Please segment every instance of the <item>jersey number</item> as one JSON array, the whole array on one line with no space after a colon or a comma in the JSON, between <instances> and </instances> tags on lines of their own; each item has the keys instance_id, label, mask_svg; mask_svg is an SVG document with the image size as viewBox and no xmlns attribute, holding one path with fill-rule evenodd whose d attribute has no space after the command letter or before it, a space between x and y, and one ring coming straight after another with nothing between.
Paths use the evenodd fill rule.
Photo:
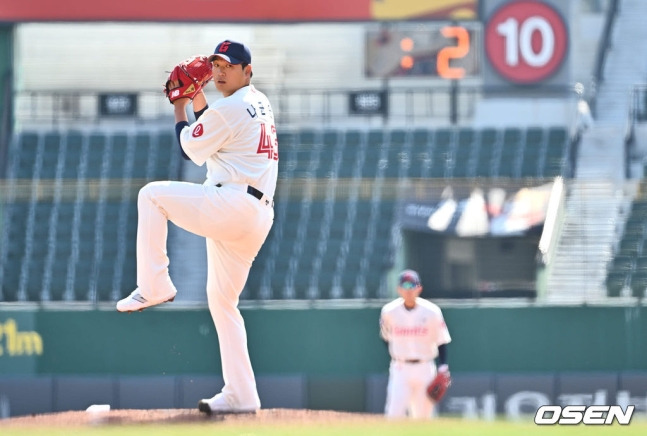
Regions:
<instances>
[{"instance_id":1,"label":"jersey number","mask_svg":"<svg viewBox=\"0 0 647 436\"><path fill-rule=\"evenodd\" d=\"M278 160L278 141L275 126L271 125L270 129L270 133L267 132L266 124L261 124L261 130L260 139L257 151L258 154L267 154L268 159Z\"/></svg>"}]
</instances>

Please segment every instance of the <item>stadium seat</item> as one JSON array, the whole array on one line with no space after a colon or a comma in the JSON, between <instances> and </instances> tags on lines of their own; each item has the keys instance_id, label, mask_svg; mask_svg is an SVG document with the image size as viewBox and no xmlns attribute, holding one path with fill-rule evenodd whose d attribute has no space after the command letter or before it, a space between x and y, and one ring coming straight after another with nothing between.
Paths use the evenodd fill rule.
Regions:
<instances>
[{"instance_id":1,"label":"stadium seat","mask_svg":"<svg viewBox=\"0 0 647 436\"><path fill-rule=\"evenodd\" d=\"M154 154L152 144L153 139L148 132L135 133L133 149L133 162L131 178L151 179L152 165L159 149L157 149Z\"/></svg>"},{"instance_id":2,"label":"stadium seat","mask_svg":"<svg viewBox=\"0 0 647 436\"><path fill-rule=\"evenodd\" d=\"M44 259L33 259L28 260L28 269L26 287L26 295L27 301L34 302L40 301L42 296L43 275L45 268L45 264Z\"/></svg>"},{"instance_id":3,"label":"stadium seat","mask_svg":"<svg viewBox=\"0 0 647 436\"><path fill-rule=\"evenodd\" d=\"M402 149L407 143L408 132L403 129L394 129L389 132L389 137L388 141L390 147L396 147Z\"/></svg>"},{"instance_id":4,"label":"stadium seat","mask_svg":"<svg viewBox=\"0 0 647 436\"><path fill-rule=\"evenodd\" d=\"M554 177L561 174L563 170L568 142L568 136L565 128L551 128L548 133L547 144L547 149L543 172L544 177Z\"/></svg>"},{"instance_id":5,"label":"stadium seat","mask_svg":"<svg viewBox=\"0 0 647 436\"><path fill-rule=\"evenodd\" d=\"M397 178L399 174L400 169L404 164L406 154L401 151L401 149L396 148L394 149L389 149L385 159L378 163L378 169L382 171L383 177L390 178Z\"/></svg>"},{"instance_id":6,"label":"stadium seat","mask_svg":"<svg viewBox=\"0 0 647 436\"><path fill-rule=\"evenodd\" d=\"M532 127L527 130L523 148L523 152L520 173L521 177L540 177L540 171L542 162L544 158L544 143L543 139L544 135L544 128Z\"/></svg>"},{"instance_id":7,"label":"stadium seat","mask_svg":"<svg viewBox=\"0 0 647 436\"><path fill-rule=\"evenodd\" d=\"M641 272L636 272L631 275L631 285L630 285L632 292L633 297L641 298L645 297L645 291L647 288L647 271L639 271Z\"/></svg>"},{"instance_id":8,"label":"stadium seat","mask_svg":"<svg viewBox=\"0 0 647 436\"><path fill-rule=\"evenodd\" d=\"M611 271L623 271L629 273L634 268L635 257L631 255L616 255L613 259L611 266Z\"/></svg>"},{"instance_id":9,"label":"stadium seat","mask_svg":"<svg viewBox=\"0 0 647 436\"><path fill-rule=\"evenodd\" d=\"M408 176L412 178L423 178L427 177L431 168L431 154L427 150L421 151L417 151L414 149L411 154L410 159L411 164L408 171Z\"/></svg>"},{"instance_id":10,"label":"stadium seat","mask_svg":"<svg viewBox=\"0 0 647 436\"><path fill-rule=\"evenodd\" d=\"M627 281L628 275L627 271L610 271L607 276L606 281L607 295L610 297L616 297L620 296L622 290L625 286Z\"/></svg>"},{"instance_id":11,"label":"stadium seat","mask_svg":"<svg viewBox=\"0 0 647 436\"><path fill-rule=\"evenodd\" d=\"M13 301L17 301L20 283L21 270L20 266L22 263L24 254L23 245L20 245L20 249L18 249L17 244L11 244L7 249L7 256L5 264L0 266L2 269L2 277L1 300L9 302Z\"/></svg>"},{"instance_id":12,"label":"stadium seat","mask_svg":"<svg viewBox=\"0 0 647 436\"><path fill-rule=\"evenodd\" d=\"M452 161L452 176L455 178L465 178L472 175L471 167L472 161L472 157L475 156L478 150L478 145L475 141L475 130L467 128L463 128L458 131L456 147Z\"/></svg>"},{"instance_id":13,"label":"stadium seat","mask_svg":"<svg viewBox=\"0 0 647 436\"><path fill-rule=\"evenodd\" d=\"M449 177L449 168L451 164L454 144L452 131L448 129L439 129L434 132L430 162L430 166L429 177L440 178Z\"/></svg>"},{"instance_id":14,"label":"stadium seat","mask_svg":"<svg viewBox=\"0 0 647 436\"><path fill-rule=\"evenodd\" d=\"M647 272L647 252L646 254L644 250L642 254L637 256L636 259L636 264L635 271L638 272Z\"/></svg>"},{"instance_id":15,"label":"stadium seat","mask_svg":"<svg viewBox=\"0 0 647 436\"><path fill-rule=\"evenodd\" d=\"M174 180L179 178L180 162L184 160L181 156L181 152L174 133L166 132L160 132L157 136L157 142L153 141L152 148L155 151L154 156L148 156L152 161L152 175L147 168L147 178L150 180L164 180L169 179Z\"/></svg>"},{"instance_id":16,"label":"stadium seat","mask_svg":"<svg viewBox=\"0 0 647 436\"><path fill-rule=\"evenodd\" d=\"M69 246L57 253L53 260L51 271L51 278L49 291L50 297L52 301L64 301L67 282L67 276L71 249Z\"/></svg>"},{"instance_id":17,"label":"stadium seat","mask_svg":"<svg viewBox=\"0 0 647 436\"><path fill-rule=\"evenodd\" d=\"M80 171L81 161L83 154L85 139L84 135L82 133L75 131L71 131L66 134L66 151L64 156L64 160L62 177L65 179L77 179L80 175Z\"/></svg>"},{"instance_id":18,"label":"stadium seat","mask_svg":"<svg viewBox=\"0 0 647 436\"><path fill-rule=\"evenodd\" d=\"M41 169L38 175L41 179L56 179L58 168L58 161L63 155L61 152L62 137L60 133L56 132L49 132L44 135L43 154Z\"/></svg>"},{"instance_id":19,"label":"stadium seat","mask_svg":"<svg viewBox=\"0 0 647 436\"><path fill-rule=\"evenodd\" d=\"M628 238L623 238L620 242L618 250L618 254L624 256L630 256L634 257L638 255L642 249L642 245L643 241L640 239Z\"/></svg>"},{"instance_id":20,"label":"stadium seat","mask_svg":"<svg viewBox=\"0 0 647 436\"><path fill-rule=\"evenodd\" d=\"M132 162L128 162L130 139L128 134L124 133L116 133L111 136L111 145L109 159L109 172L108 174L110 178L117 178L128 177L131 175L125 173L126 165L128 164L132 165Z\"/></svg>"},{"instance_id":21,"label":"stadium seat","mask_svg":"<svg viewBox=\"0 0 647 436\"><path fill-rule=\"evenodd\" d=\"M31 179L35 173L34 169L36 163L40 137L37 133L31 132L25 132L20 135L18 154L18 166L16 170L16 178L25 179Z\"/></svg>"},{"instance_id":22,"label":"stadium seat","mask_svg":"<svg viewBox=\"0 0 647 436\"><path fill-rule=\"evenodd\" d=\"M427 129L415 129L412 133L412 145L414 149L427 149L429 145L430 137L430 131Z\"/></svg>"},{"instance_id":23,"label":"stadium seat","mask_svg":"<svg viewBox=\"0 0 647 436\"><path fill-rule=\"evenodd\" d=\"M501 156L499 164L499 168L497 174L500 177L509 177L514 178L519 176L519 157L521 156L522 144L522 134L521 129L513 128L506 128L503 133Z\"/></svg>"},{"instance_id":24,"label":"stadium seat","mask_svg":"<svg viewBox=\"0 0 647 436\"><path fill-rule=\"evenodd\" d=\"M374 150L380 149L386 145L386 139L384 130L380 129L373 129L368 131L366 139L367 145L367 151L371 152Z\"/></svg>"},{"instance_id":25,"label":"stadium seat","mask_svg":"<svg viewBox=\"0 0 647 436\"><path fill-rule=\"evenodd\" d=\"M299 133L297 141L297 145L303 148L310 149L318 143L318 134L315 130L307 129L302 129Z\"/></svg>"},{"instance_id":26,"label":"stadium seat","mask_svg":"<svg viewBox=\"0 0 647 436\"><path fill-rule=\"evenodd\" d=\"M89 138L88 153L88 157L86 175L87 178L99 178L103 175L104 162L108 157L106 154L106 147L107 139L105 134L101 132L91 133ZM107 163L106 165L106 178L107 176Z\"/></svg>"}]
</instances>

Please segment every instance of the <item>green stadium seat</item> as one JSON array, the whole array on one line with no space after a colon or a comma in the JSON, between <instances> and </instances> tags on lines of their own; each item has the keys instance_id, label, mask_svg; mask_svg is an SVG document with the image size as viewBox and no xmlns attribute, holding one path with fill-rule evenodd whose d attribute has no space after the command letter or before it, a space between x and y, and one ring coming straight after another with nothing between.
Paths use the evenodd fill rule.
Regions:
<instances>
[{"instance_id":1,"label":"green stadium seat","mask_svg":"<svg viewBox=\"0 0 647 436\"><path fill-rule=\"evenodd\" d=\"M607 295L610 297L617 297L621 295L621 290L625 287L627 280L629 274L625 271L610 271L607 276L606 281Z\"/></svg>"},{"instance_id":2,"label":"green stadium seat","mask_svg":"<svg viewBox=\"0 0 647 436\"><path fill-rule=\"evenodd\" d=\"M54 301L62 301L64 300L67 283L67 276L70 250L62 250L60 256L59 253L54 257L51 274L50 291L50 298Z\"/></svg>"},{"instance_id":3,"label":"green stadium seat","mask_svg":"<svg viewBox=\"0 0 647 436\"><path fill-rule=\"evenodd\" d=\"M641 298L645 297L645 290L647 287L647 271L639 271L641 272L636 272L631 275L631 285L630 285L632 292L633 297Z\"/></svg>"},{"instance_id":4,"label":"green stadium seat","mask_svg":"<svg viewBox=\"0 0 647 436\"><path fill-rule=\"evenodd\" d=\"M415 129L412 133L412 145L414 149L427 149L429 145L431 137L431 132L427 129Z\"/></svg>"},{"instance_id":5,"label":"green stadium seat","mask_svg":"<svg viewBox=\"0 0 647 436\"><path fill-rule=\"evenodd\" d=\"M36 162L40 137L37 133L31 132L25 132L20 135L18 154L18 166L16 172L16 178L23 179L31 179L35 174L34 170Z\"/></svg>"},{"instance_id":6,"label":"green stadium seat","mask_svg":"<svg viewBox=\"0 0 647 436\"><path fill-rule=\"evenodd\" d=\"M62 177L65 179L75 179L79 177L80 166L83 153L83 147L85 140L83 135L79 132L72 131L66 134L66 150L64 158L64 163Z\"/></svg>"},{"instance_id":7,"label":"green stadium seat","mask_svg":"<svg viewBox=\"0 0 647 436\"><path fill-rule=\"evenodd\" d=\"M140 132L135 134L133 150L133 166L131 176L132 178L151 179L154 161L158 150L153 151L153 137L147 132Z\"/></svg>"},{"instance_id":8,"label":"green stadium seat","mask_svg":"<svg viewBox=\"0 0 647 436\"><path fill-rule=\"evenodd\" d=\"M405 154L401 150L397 149L389 149L386 159L379 165L383 171L383 176L387 178L397 178L399 173L400 167L403 166L403 162Z\"/></svg>"},{"instance_id":9,"label":"green stadium seat","mask_svg":"<svg viewBox=\"0 0 647 436\"><path fill-rule=\"evenodd\" d=\"M637 199L632 202L630 213L632 215L636 215L640 216L644 218L647 218L647 201L642 199Z\"/></svg>"},{"instance_id":10,"label":"green stadium seat","mask_svg":"<svg viewBox=\"0 0 647 436\"><path fill-rule=\"evenodd\" d=\"M27 301L33 302L37 302L41 300L43 287L43 275L45 267L44 259L32 259L29 260L26 288Z\"/></svg>"},{"instance_id":11,"label":"green stadium seat","mask_svg":"<svg viewBox=\"0 0 647 436\"><path fill-rule=\"evenodd\" d=\"M322 270L317 279L317 283L319 294L321 299L334 299L335 297L332 292L332 287L333 289L335 275L334 273L334 269L330 270ZM340 298L348 298L345 294Z\"/></svg>"},{"instance_id":12,"label":"green stadium seat","mask_svg":"<svg viewBox=\"0 0 647 436\"><path fill-rule=\"evenodd\" d=\"M318 135L316 131L308 129L300 130L297 141L298 146L310 149L315 145L318 144Z\"/></svg>"},{"instance_id":13,"label":"green stadium seat","mask_svg":"<svg viewBox=\"0 0 647 436\"><path fill-rule=\"evenodd\" d=\"M613 259L611 266L611 271L618 271L631 272L634 266L635 257L631 255L616 255Z\"/></svg>"},{"instance_id":14,"label":"green stadium seat","mask_svg":"<svg viewBox=\"0 0 647 436\"><path fill-rule=\"evenodd\" d=\"M279 152L286 149L294 147L296 142L296 135L292 132L280 131L276 133L279 146Z\"/></svg>"},{"instance_id":15,"label":"green stadium seat","mask_svg":"<svg viewBox=\"0 0 647 436\"><path fill-rule=\"evenodd\" d=\"M58 162L62 155L61 151L62 137L60 133L56 132L51 132L44 135L43 156L41 170L39 175L41 179L53 179L57 177Z\"/></svg>"},{"instance_id":16,"label":"green stadium seat","mask_svg":"<svg viewBox=\"0 0 647 436\"><path fill-rule=\"evenodd\" d=\"M109 159L109 172L108 174L110 178L117 178L128 177L128 174L124 174L129 148L129 136L125 133L115 133L111 138L111 149Z\"/></svg>"},{"instance_id":17,"label":"green stadium seat","mask_svg":"<svg viewBox=\"0 0 647 436\"><path fill-rule=\"evenodd\" d=\"M358 130L347 130L344 135L344 141L345 147L357 147L362 143L363 139L363 133Z\"/></svg>"},{"instance_id":18,"label":"green stadium seat","mask_svg":"<svg viewBox=\"0 0 647 436\"><path fill-rule=\"evenodd\" d=\"M522 154L523 152L520 173L521 177L541 177L541 165L544 158L544 135L545 129L537 127L527 128Z\"/></svg>"},{"instance_id":19,"label":"green stadium seat","mask_svg":"<svg viewBox=\"0 0 647 436\"><path fill-rule=\"evenodd\" d=\"M496 148L496 144L491 142L481 142L480 146L478 150L478 155L475 172L475 176L480 177L491 177L493 173L493 165L495 158Z\"/></svg>"},{"instance_id":20,"label":"green stadium seat","mask_svg":"<svg viewBox=\"0 0 647 436\"><path fill-rule=\"evenodd\" d=\"M642 248L643 241L641 239L629 238L623 238L620 242L618 250L618 255L629 256L634 256L634 257L638 255Z\"/></svg>"},{"instance_id":21,"label":"green stadium seat","mask_svg":"<svg viewBox=\"0 0 647 436\"><path fill-rule=\"evenodd\" d=\"M519 164L522 147L522 133L521 129L513 128L506 128L503 133L501 156L497 175L501 177L518 177L519 171Z\"/></svg>"},{"instance_id":22,"label":"green stadium seat","mask_svg":"<svg viewBox=\"0 0 647 436\"><path fill-rule=\"evenodd\" d=\"M180 166L180 162L184 160L181 156L181 152L174 133L169 133L163 132L158 135L155 153L155 159L148 164L147 173L148 180L165 180L169 179L174 180L179 177ZM155 147L155 141L152 142L153 150ZM153 169L151 175L150 168L151 164Z\"/></svg>"},{"instance_id":23,"label":"green stadium seat","mask_svg":"<svg viewBox=\"0 0 647 436\"><path fill-rule=\"evenodd\" d=\"M325 130L322 135L322 143L325 149L331 150L337 147L341 143L340 132L337 130Z\"/></svg>"},{"instance_id":24,"label":"green stadium seat","mask_svg":"<svg viewBox=\"0 0 647 436\"><path fill-rule=\"evenodd\" d=\"M452 131L447 129L439 129L434 132L434 137L432 146L431 163L429 176L433 178L441 178L449 176L449 167L451 164L454 144Z\"/></svg>"},{"instance_id":25,"label":"green stadium seat","mask_svg":"<svg viewBox=\"0 0 647 436\"><path fill-rule=\"evenodd\" d=\"M99 178L103 175L104 161L108 159L105 153L107 141L107 138L105 134L100 132L96 132L91 134L89 138L87 167L86 172L86 177L91 179L94 178ZM108 169L106 164L106 171Z\"/></svg>"},{"instance_id":26,"label":"green stadium seat","mask_svg":"<svg viewBox=\"0 0 647 436\"><path fill-rule=\"evenodd\" d=\"M354 293L357 283L359 267L356 269L351 269L347 267L345 271L341 274L341 286L343 290L344 294L347 298L354 298Z\"/></svg>"},{"instance_id":27,"label":"green stadium seat","mask_svg":"<svg viewBox=\"0 0 647 436\"><path fill-rule=\"evenodd\" d=\"M566 157L566 152L568 144L568 136L565 128L551 128L548 133L546 157L543 172L544 177L554 177L562 173Z\"/></svg>"},{"instance_id":28,"label":"green stadium seat","mask_svg":"<svg viewBox=\"0 0 647 436\"><path fill-rule=\"evenodd\" d=\"M0 300L8 302L17 301L20 283L21 266L24 254L24 246L13 243L10 242L7 252L6 262L2 267L2 287L0 290L2 292Z\"/></svg>"},{"instance_id":29,"label":"green stadium seat","mask_svg":"<svg viewBox=\"0 0 647 436\"><path fill-rule=\"evenodd\" d=\"M370 130L367 135L367 152L371 152L374 150L382 149L386 144L385 132L381 129L377 130Z\"/></svg>"},{"instance_id":30,"label":"green stadium seat","mask_svg":"<svg viewBox=\"0 0 647 436\"><path fill-rule=\"evenodd\" d=\"M475 130L467 128L461 128L457 134L457 140L456 147L453 158L453 165L452 176L455 178L464 178L472 175L471 167L472 159L476 154L478 149L478 145L476 142L476 134Z\"/></svg>"},{"instance_id":31,"label":"green stadium seat","mask_svg":"<svg viewBox=\"0 0 647 436\"><path fill-rule=\"evenodd\" d=\"M389 143L390 147L394 147L403 148L407 144L408 132L403 129L394 129L389 132Z\"/></svg>"},{"instance_id":32,"label":"green stadium seat","mask_svg":"<svg viewBox=\"0 0 647 436\"><path fill-rule=\"evenodd\" d=\"M412 178L425 178L429 174L431 167L431 154L425 150L426 151L413 152L411 156L411 163L408 172L408 176Z\"/></svg>"}]
</instances>

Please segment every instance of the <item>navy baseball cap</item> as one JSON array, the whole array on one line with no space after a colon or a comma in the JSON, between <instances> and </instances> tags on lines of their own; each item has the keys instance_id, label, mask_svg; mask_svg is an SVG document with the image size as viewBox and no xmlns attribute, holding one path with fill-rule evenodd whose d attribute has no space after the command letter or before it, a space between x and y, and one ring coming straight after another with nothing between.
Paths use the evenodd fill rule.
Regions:
<instances>
[{"instance_id":1,"label":"navy baseball cap","mask_svg":"<svg viewBox=\"0 0 647 436\"><path fill-rule=\"evenodd\" d=\"M413 289L421 285L420 279L418 274L416 271L408 269L403 271L400 273L398 282L400 287L404 289Z\"/></svg>"},{"instance_id":2,"label":"navy baseball cap","mask_svg":"<svg viewBox=\"0 0 647 436\"><path fill-rule=\"evenodd\" d=\"M248 47L244 44L235 41L225 40L217 45L215 49L214 54L209 57L209 61L212 62L216 57L220 57L228 62L232 64L239 64L243 63L247 64L251 64L251 53Z\"/></svg>"}]
</instances>

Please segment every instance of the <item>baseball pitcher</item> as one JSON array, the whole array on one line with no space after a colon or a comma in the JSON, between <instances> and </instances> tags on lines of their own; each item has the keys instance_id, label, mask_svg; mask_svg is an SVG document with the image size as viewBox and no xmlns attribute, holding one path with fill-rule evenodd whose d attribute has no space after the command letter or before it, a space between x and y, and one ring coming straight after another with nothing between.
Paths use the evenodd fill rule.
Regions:
<instances>
[{"instance_id":1,"label":"baseball pitcher","mask_svg":"<svg viewBox=\"0 0 647 436\"><path fill-rule=\"evenodd\" d=\"M218 44L212 56L193 56L176 66L171 73L164 87L164 92L174 108L176 133L183 157L200 166L206 164L206 179L203 185L176 181L162 181L149 183L140 190L138 198L137 265L137 288L127 297L117 303L117 311L132 312L173 300L177 291L169 275L169 260L166 249L168 219L182 228L206 239L208 270L206 288L209 308L218 335L225 387L212 398L200 400L198 409L205 413L253 412L261 408L248 351L246 331L243 319L238 309L238 302L253 262L270 231L274 219L273 203L278 171L278 144L272 107L266 96L250 84L252 76L251 53L248 47L238 42L227 40ZM223 97L211 105L207 103L203 88L211 79ZM188 123L186 108L191 102L196 121Z\"/></svg>"},{"instance_id":2,"label":"baseball pitcher","mask_svg":"<svg viewBox=\"0 0 647 436\"><path fill-rule=\"evenodd\" d=\"M401 418L407 416L420 419L431 418L434 405L441 399L450 383L449 368L447 364L447 345L451 339L440 308L433 303L419 297L422 287L418 273L412 270L404 270L399 276L398 293L401 297L386 304L382 309L380 319L380 330L382 338L387 342L391 359L385 409L385 415L390 418ZM436 370L435 359L438 359L440 366Z\"/></svg>"}]
</instances>

